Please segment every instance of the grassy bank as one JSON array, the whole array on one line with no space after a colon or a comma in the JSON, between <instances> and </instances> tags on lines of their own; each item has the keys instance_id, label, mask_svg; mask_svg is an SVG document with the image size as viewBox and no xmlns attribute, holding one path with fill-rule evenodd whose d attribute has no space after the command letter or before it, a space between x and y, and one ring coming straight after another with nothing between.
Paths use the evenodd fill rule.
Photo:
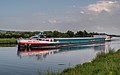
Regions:
<instances>
[{"instance_id":1,"label":"grassy bank","mask_svg":"<svg viewBox=\"0 0 120 75\"><path fill-rule=\"evenodd\" d=\"M14 38L0 38L0 44L16 44L16 39Z\"/></svg>"},{"instance_id":2,"label":"grassy bank","mask_svg":"<svg viewBox=\"0 0 120 75\"><path fill-rule=\"evenodd\" d=\"M107 54L103 53L98 54L96 58L90 62L85 63L81 65L79 64L80 65L76 65L76 67L72 68L68 68L61 72L62 73L58 73L54 74L56 73L47 72L46 75L120 75L120 50L119 50L116 52L111 51ZM39 75L41 75L40 73Z\"/></svg>"}]
</instances>

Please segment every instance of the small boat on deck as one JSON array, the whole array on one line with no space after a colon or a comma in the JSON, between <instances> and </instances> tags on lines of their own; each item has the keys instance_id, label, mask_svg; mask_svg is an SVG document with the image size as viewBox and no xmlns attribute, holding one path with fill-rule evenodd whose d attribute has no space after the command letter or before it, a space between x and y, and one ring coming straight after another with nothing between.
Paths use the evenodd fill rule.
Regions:
<instances>
[{"instance_id":1,"label":"small boat on deck","mask_svg":"<svg viewBox=\"0 0 120 75\"><path fill-rule=\"evenodd\" d=\"M59 42L50 41L46 40L36 39L19 39L18 41L17 39L18 47L18 48L23 47L25 48L26 46L27 49L32 47L36 48L45 49L50 49L54 48L52 49L60 47L58 46Z\"/></svg>"},{"instance_id":2,"label":"small boat on deck","mask_svg":"<svg viewBox=\"0 0 120 75\"><path fill-rule=\"evenodd\" d=\"M49 41L45 40L32 39L20 39L16 41L19 43L17 44L31 44L35 45L33 44L44 45L42 46L46 45L44 46L48 45L53 44L58 44L58 42Z\"/></svg>"}]
</instances>

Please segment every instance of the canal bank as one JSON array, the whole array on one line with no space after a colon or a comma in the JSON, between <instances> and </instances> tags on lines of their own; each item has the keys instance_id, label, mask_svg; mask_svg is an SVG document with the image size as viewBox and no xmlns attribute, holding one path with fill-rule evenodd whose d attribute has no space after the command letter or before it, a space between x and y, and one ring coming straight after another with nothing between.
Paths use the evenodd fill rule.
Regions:
<instances>
[{"instance_id":1,"label":"canal bank","mask_svg":"<svg viewBox=\"0 0 120 75\"><path fill-rule=\"evenodd\" d=\"M46 75L120 75L120 49L116 52L115 52L112 50L108 51L110 52L106 54L107 53L102 52L97 54L97 57L90 62L85 62L87 63L77 65L73 68L68 68L64 70L60 73L58 72L59 73L49 72L50 71L46 72ZM41 75L41 73L38 74Z\"/></svg>"},{"instance_id":2,"label":"canal bank","mask_svg":"<svg viewBox=\"0 0 120 75\"><path fill-rule=\"evenodd\" d=\"M16 40L17 42L17 39L13 38L0 38L0 44L17 44Z\"/></svg>"}]
</instances>

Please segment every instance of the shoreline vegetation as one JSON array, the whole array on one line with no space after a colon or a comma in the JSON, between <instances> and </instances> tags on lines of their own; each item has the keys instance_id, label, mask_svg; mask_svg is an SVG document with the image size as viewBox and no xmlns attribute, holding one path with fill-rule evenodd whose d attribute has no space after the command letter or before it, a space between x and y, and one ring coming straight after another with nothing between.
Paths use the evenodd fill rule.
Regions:
<instances>
[{"instance_id":1,"label":"shoreline vegetation","mask_svg":"<svg viewBox=\"0 0 120 75\"><path fill-rule=\"evenodd\" d=\"M103 53L105 52L98 53L95 59L94 59L90 62L85 62L87 63L77 65L73 68L69 68L65 69L61 72L56 73L48 71L47 71L45 75L120 75L120 48L119 50L115 52L112 50L109 51L109 53ZM42 73L37 74L40 75L42 75Z\"/></svg>"},{"instance_id":2,"label":"shoreline vegetation","mask_svg":"<svg viewBox=\"0 0 120 75\"><path fill-rule=\"evenodd\" d=\"M0 38L0 44L17 44L17 39L13 38Z\"/></svg>"}]
</instances>

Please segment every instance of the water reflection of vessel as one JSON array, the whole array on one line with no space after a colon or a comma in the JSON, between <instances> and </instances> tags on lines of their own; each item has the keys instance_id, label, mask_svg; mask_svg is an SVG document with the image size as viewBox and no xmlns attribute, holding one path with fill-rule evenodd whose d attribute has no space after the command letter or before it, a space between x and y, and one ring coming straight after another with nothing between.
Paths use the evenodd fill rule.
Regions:
<instances>
[{"instance_id":1,"label":"water reflection of vessel","mask_svg":"<svg viewBox=\"0 0 120 75\"><path fill-rule=\"evenodd\" d=\"M36 59L46 58L47 55L55 54L56 53L60 51L56 49L54 50L49 50L41 49L43 50L37 49L29 49L31 50L21 49L20 51L20 48L17 52L17 54L21 59L21 57L30 56L36 56L38 58Z\"/></svg>"}]
</instances>

